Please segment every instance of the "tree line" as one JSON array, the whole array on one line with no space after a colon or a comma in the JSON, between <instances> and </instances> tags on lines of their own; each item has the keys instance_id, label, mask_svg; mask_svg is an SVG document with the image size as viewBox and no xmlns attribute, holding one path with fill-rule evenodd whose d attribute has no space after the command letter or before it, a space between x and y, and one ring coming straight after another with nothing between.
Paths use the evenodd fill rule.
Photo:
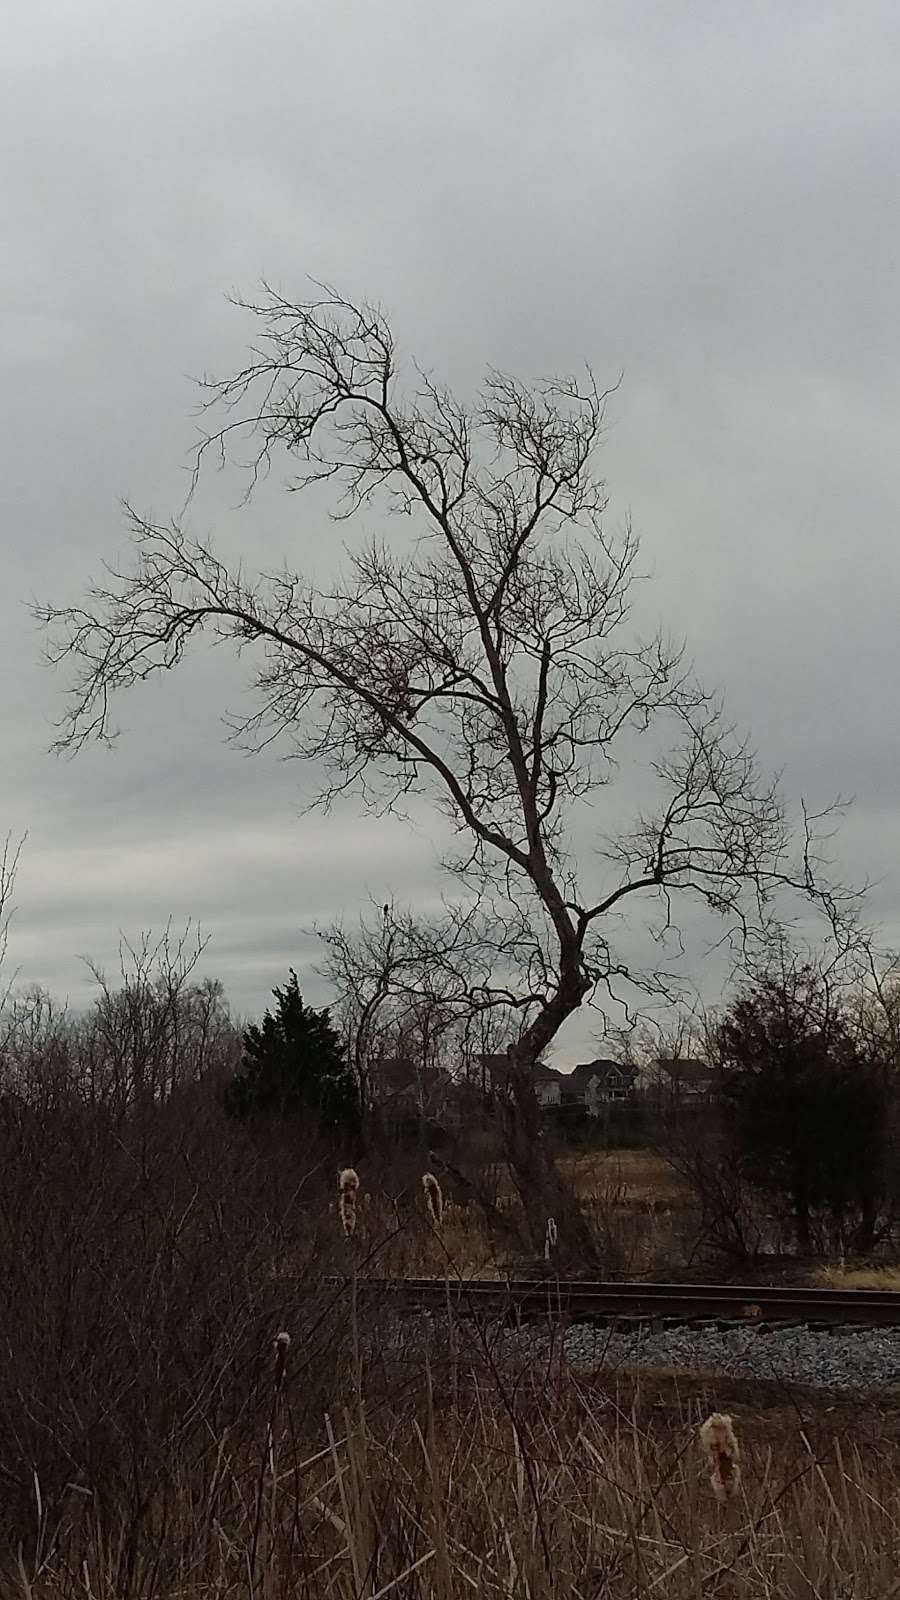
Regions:
<instances>
[{"instance_id":1,"label":"tree line","mask_svg":"<svg viewBox=\"0 0 900 1600\"><path fill-rule=\"evenodd\" d=\"M457 1017L417 1002L359 1033L362 1007L307 1005L294 969L274 993L260 1020L238 1023L231 1016L221 983L196 976L203 941L169 935L125 948L117 984L97 972L98 994L80 1014L61 1009L41 989L12 994L0 1014L0 1096L7 1115L16 1107L46 1115L76 1106L105 1118L135 1120L171 1106L217 1108L226 1119L269 1141L291 1133L311 1148L330 1149L336 1162L385 1148L380 1069L385 1059L405 1059L429 1077L468 1092L466 1125L452 1133L452 1157L478 1187L474 1127L493 1128L503 1149L504 1107L493 1083L489 1094L463 1053L473 1042L450 1023ZM869 1254L890 1240L900 1214L900 973L894 964L850 977L782 950L779 959L744 974L720 1007L692 1016L668 1048L684 1061L709 1065L713 1092L701 1106L673 1092L649 1097L656 1111L646 1136L688 1182L699 1208L698 1242L744 1261L777 1246L804 1254ZM646 1033L632 1040L631 1060L650 1085L663 1041ZM545 1126L541 1135L553 1151L565 1142ZM423 1104L419 1113L423 1139L428 1118Z\"/></svg>"}]
</instances>

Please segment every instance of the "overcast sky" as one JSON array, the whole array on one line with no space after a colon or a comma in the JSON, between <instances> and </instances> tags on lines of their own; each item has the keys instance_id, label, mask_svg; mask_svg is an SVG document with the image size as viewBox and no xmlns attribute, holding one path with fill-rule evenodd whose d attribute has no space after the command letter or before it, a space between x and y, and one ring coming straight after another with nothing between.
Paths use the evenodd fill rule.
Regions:
<instances>
[{"instance_id":1,"label":"overcast sky","mask_svg":"<svg viewBox=\"0 0 900 1600\"><path fill-rule=\"evenodd\" d=\"M607 0L354 0L35 1L7 15L0 78L4 179L0 263L4 420L0 438L4 500L0 831L27 832L10 953L22 977L83 1002L90 988L80 955L112 966L119 936L195 917L212 937L206 960L242 1013L258 1009L291 963L304 970L315 950L308 927L389 895L423 905L438 891L430 834L341 812L331 819L301 817L305 772L271 754L249 760L224 747L219 713L240 701L241 674L219 652L119 704L120 744L63 762L47 753L63 686L44 664L25 602L32 596L64 601L125 542L120 496L161 517L180 508L195 429L193 375L237 363L252 331L224 295L267 278L300 297L308 273L385 304L403 348L471 394L487 361L532 377L590 360L604 381L623 371L603 458L613 524L630 513L655 576L653 608L689 641L700 666L792 794L858 797L839 844L845 875L879 877L873 908L900 944L898 606L899 596L900 7L893 3L611 3ZM335 533L318 512L269 489L244 513L216 483L195 505L192 524L254 560L334 548ZM589 1038L581 1024L564 1041L559 1060L576 1058Z\"/></svg>"}]
</instances>

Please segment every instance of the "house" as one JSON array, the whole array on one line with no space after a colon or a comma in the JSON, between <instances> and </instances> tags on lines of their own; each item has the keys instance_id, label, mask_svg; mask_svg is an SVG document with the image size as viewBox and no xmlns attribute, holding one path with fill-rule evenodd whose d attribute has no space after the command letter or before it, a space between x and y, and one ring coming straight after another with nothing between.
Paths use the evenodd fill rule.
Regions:
<instances>
[{"instance_id":1,"label":"house","mask_svg":"<svg viewBox=\"0 0 900 1600\"><path fill-rule=\"evenodd\" d=\"M565 1075L541 1062L537 1062L532 1079L537 1099L542 1109L548 1109L560 1106L567 1081Z\"/></svg>"},{"instance_id":2,"label":"house","mask_svg":"<svg viewBox=\"0 0 900 1600\"><path fill-rule=\"evenodd\" d=\"M660 1057L653 1065L651 1072L651 1092L660 1097L686 1104L700 1104L712 1102L718 1093L720 1074L716 1068L696 1058L682 1057Z\"/></svg>"},{"instance_id":3,"label":"house","mask_svg":"<svg viewBox=\"0 0 900 1600\"><path fill-rule=\"evenodd\" d=\"M509 1077L509 1059L505 1052L483 1054L476 1056L470 1080L479 1082L483 1096L487 1098L508 1093ZM536 1096L542 1108L550 1108L561 1104L565 1076L539 1060L534 1067L533 1080Z\"/></svg>"},{"instance_id":4,"label":"house","mask_svg":"<svg viewBox=\"0 0 900 1600\"><path fill-rule=\"evenodd\" d=\"M373 1097L388 1125L399 1125L409 1120L424 1119L445 1123L459 1121L453 1082L447 1072L405 1056L384 1057L372 1068L371 1079Z\"/></svg>"},{"instance_id":5,"label":"house","mask_svg":"<svg viewBox=\"0 0 900 1600\"><path fill-rule=\"evenodd\" d=\"M560 1110L597 1116L606 1105L633 1100L637 1075L635 1068L624 1063L607 1059L597 1059L580 1065L568 1072L560 1071L539 1060L533 1069L532 1080L536 1097L542 1110L549 1112ZM493 1054L476 1057L475 1072L483 1078L488 1092L501 1093L508 1085L509 1065L506 1054Z\"/></svg>"},{"instance_id":6,"label":"house","mask_svg":"<svg viewBox=\"0 0 900 1600\"><path fill-rule=\"evenodd\" d=\"M637 1075L636 1069L625 1063L598 1057L595 1061L577 1065L563 1078L562 1104L581 1107L591 1116L599 1116L606 1105L633 1100Z\"/></svg>"}]
</instances>

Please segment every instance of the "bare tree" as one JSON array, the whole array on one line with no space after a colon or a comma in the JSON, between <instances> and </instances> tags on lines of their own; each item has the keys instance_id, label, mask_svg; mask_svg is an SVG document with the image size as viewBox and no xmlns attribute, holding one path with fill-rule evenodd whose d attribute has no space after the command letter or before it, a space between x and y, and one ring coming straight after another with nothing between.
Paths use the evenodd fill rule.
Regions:
<instances>
[{"instance_id":1,"label":"bare tree","mask_svg":"<svg viewBox=\"0 0 900 1600\"><path fill-rule=\"evenodd\" d=\"M52 1105L70 1092L73 1076L75 1025L65 1005L59 1006L45 989L35 985L7 997L0 1036L0 1087L2 1094L32 1107Z\"/></svg>"},{"instance_id":2,"label":"bare tree","mask_svg":"<svg viewBox=\"0 0 900 1600\"><path fill-rule=\"evenodd\" d=\"M629 627L638 547L629 526L615 536L604 527L605 488L594 467L607 400L589 371L528 386L493 369L471 405L419 370L408 382L399 370L391 328L379 308L353 305L330 290L296 304L267 287L257 304L240 303L259 325L259 342L240 372L205 385L209 418L195 467L250 442L250 486L280 453L296 464L291 489L331 482L340 519L377 503L410 516L413 538L367 539L347 552L344 571L326 588L287 566L273 575L231 570L179 521L163 526L131 512L136 562L125 570L110 570L81 606L43 606L54 661L69 657L78 671L59 745L70 750L112 733L109 710L117 692L176 664L197 632L258 653L255 709L234 724L235 738L259 745L276 739L315 764L318 805L354 790L368 808L401 811L411 797L424 796L444 811L462 841L447 865L462 881L460 904L476 904L489 945L499 952L497 995L486 984L481 999L513 1005L521 1022L511 1052L510 1158L537 1241L550 1208L588 1243L542 1144L531 1065L587 997L623 986L665 991L665 973L628 968L613 947L613 915L638 896L653 898L670 926L675 896L696 896L743 936L770 916L782 888L817 900L834 920L849 912L849 902L819 885L813 822L796 838L775 784L760 776L752 751L725 724L717 701L696 682L681 650L661 633L641 641ZM639 734L651 731L656 794L626 832L605 837L591 811ZM592 820L590 861L574 860L579 811Z\"/></svg>"},{"instance_id":3,"label":"bare tree","mask_svg":"<svg viewBox=\"0 0 900 1600\"><path fill-rule=\"evenodd\" d=\"M438 921L422 917L391 901L349 927L341 921L317 930L325 948L319 970L336 994L336 1004L365 1105L371 1101L371 1068L383 1055L394 1053L402 1045L427 1067L439 1060L442 1068L457 1083L466 1077L478 1052L505 1046L518 1031L515 991L502 989L497 962L515 963L516 949L508 919L504 924L502 947L491 939L497 928L487 924L477 904L462 906L448 904Z\"/></svg>"},{"instance_id":4,"label":"bare tree","mask_svg":"<svg viewBox=\"0 0 900 1600\"><path fill-rule=\"evenodd\" d=\"M201 1082L210 1071L223 1074L239 1055L239 1035L230 1020L221 985L215 980L196 981L194 973L208 942L190 923L177 935L169 925L158 939L146 933L135 943L120 941L119 982L114 985L94 962L86 962L99 987L94 1003L76 1024L76 1057L80 1092L92 1103L101 1103L122 1112L168 1101L180 1090Z\"/></svg>"},{"instance_id":5,"label":"bare tree","mask_svg":"<svg viewBox=\"0 0 900 1600\"><path fill-rule=\"evenodd\" d=\"M20 860L23 840L14 843L11 834L7 834L0 847L0 1013L9 997L12 979L3 980L3 970L8 950L9 928L13 910L12 901L17 871Z\"/></svg>"}]
</instances>

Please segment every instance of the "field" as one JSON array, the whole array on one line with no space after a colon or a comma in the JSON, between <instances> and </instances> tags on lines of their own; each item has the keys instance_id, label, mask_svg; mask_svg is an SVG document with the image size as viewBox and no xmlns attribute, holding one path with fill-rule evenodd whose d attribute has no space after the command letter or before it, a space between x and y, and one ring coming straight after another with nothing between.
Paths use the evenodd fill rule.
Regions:
<instances>
[{"instance_id":1,"label":"field","mask_svg":"<svg viewBox=\"0 0 900 1600\"><path fill-rule=\"evenodd\" d=\"M579 1195L586 1198L613 1194L621 1205L664 1207L683 1205L687 1197L686 1188L662 1156L645 1149L599 1151L563 1158L561 1165Z\"/></svg>"},{"instance_id":2,"label":"field","mask_svg":"<svg viewBox=\"0 0 900 1600\"><path fill-rule=\"evenodd\" d=\"M594 1152L562 1158L560 1165L591 1218L599 1237L605 1240L609 1271L618 1275L646 1276L653 1270L663 1271L663 1261L682 1245L673 1238L673 1223L690 1199L683 1186L661 1158L646 1150L627 1150L608 1153ZM478 1203L447 1203L440 1241L402 1231L395 1239L392 1235L392 1209L374 1192L360 1217L368 1245L374 1249L379 1238L389 1241L378 1249L373 1269L379 1274L412 1272L442 1276L446 1274L482 1277L539 1266L528 1254L519 1223L520 1207L511 1176L502 1162L492 1169L489 1186L499 1214L509 1227L499 1229Z\"/></svg>"}]
</instances>

